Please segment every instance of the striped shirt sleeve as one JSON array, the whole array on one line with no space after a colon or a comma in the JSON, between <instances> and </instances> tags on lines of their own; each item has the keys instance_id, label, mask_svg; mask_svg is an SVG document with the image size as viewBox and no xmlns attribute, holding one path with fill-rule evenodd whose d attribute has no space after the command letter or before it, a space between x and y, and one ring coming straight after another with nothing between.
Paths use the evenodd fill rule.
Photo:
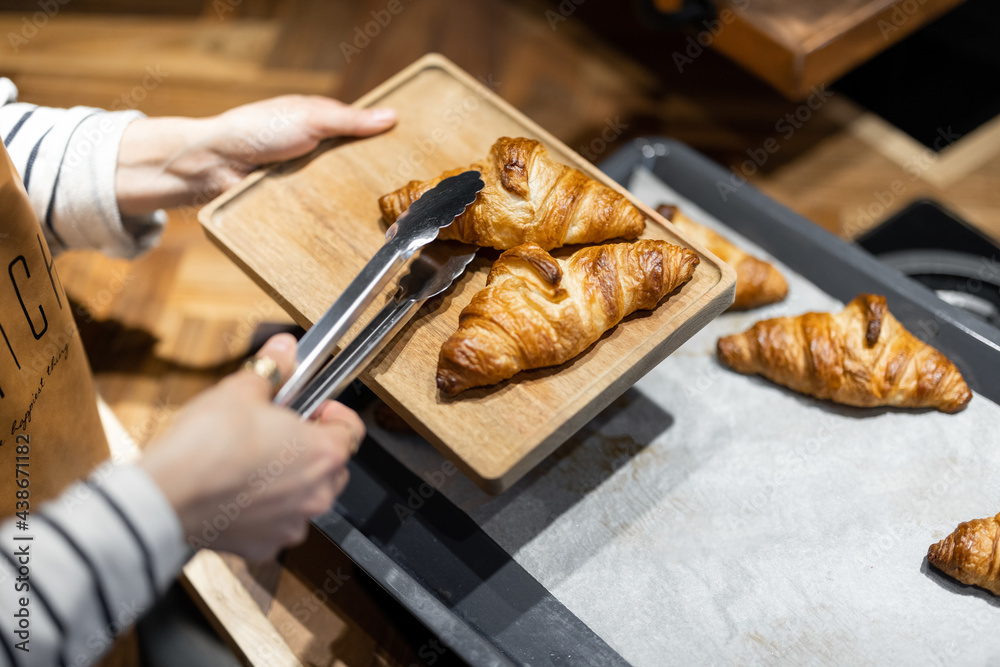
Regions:
<instances>
[{"instance_id":1,"label":"striped shirt sleeve","mask_svg":"<svg viewBox=\"0 0 1000 667\"><path fill-rule=\"evenodd\" d=\"M87 481L74 484L59 497L28 516L28 530L19 529L13 517L0 526L0 618L0 665L90 665L108 650L117 636L146 612L171 583L192 553L184 543L180 521L158 487L140 468L132 465L104 464Z\"/></svg>"},{"instance_id":2,"label":"striped shirt sleeve","mask_svg":"<svg viewBox=\"0 0 1000 667\"><path fill-rule=\"evenodd\" d=\"M56 109L17 102L17 91L10 79L0 78L0 136L27 190L31 204L53 252L79 248L95 249L114 257L134 257L158 242L166 216L162 210L148 216L123 218L118 209L115 187L115 174L121 137L129 123L143 115L135 110L110 112L88 107Z\"/></svg>"}]
</instances>

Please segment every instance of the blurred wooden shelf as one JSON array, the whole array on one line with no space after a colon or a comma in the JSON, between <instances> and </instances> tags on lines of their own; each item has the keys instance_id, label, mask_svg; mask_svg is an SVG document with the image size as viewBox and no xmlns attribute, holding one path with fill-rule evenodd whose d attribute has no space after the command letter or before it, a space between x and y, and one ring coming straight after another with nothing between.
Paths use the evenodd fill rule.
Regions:
<instances>
[{"instance_id":1,"label":"blurred wooden shelf","mask_svg":"<svg viewBox=\"0 0 1000 667\"><path fill-rule=\"evenodd\" d=\"M788 98L798 100L807 98L814 87L830 83L922 26L960 4L964 0L801 0L797 2L782 0L720 0L718 19L721 23L710 45L772 85Z\"/></svg>"}]
</instances>

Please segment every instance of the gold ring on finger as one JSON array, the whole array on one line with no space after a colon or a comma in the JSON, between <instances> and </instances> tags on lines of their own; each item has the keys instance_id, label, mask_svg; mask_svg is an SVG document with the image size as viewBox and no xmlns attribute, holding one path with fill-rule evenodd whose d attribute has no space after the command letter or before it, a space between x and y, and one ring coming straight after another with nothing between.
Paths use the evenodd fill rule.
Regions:
<instances>
[{"instance_id":1,"label":"gold ring on finger","mask_svg":"<svg viewBox=\"0 0 1000 667\"><path fill-rule=\"evenodd\" d=\"M252 358L246 361L243 367L246 370L268 381L271 387L272 395L276 394L280 387L282 382L281 373L276 362L272 358L262 356Z\"/></svg>"}]
</instances>

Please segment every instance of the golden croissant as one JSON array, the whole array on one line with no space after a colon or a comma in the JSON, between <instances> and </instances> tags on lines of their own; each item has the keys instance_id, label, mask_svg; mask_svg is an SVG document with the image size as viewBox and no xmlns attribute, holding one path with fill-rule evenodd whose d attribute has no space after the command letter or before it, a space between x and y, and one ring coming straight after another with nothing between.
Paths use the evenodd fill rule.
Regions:
<instances>
[{"instance_id":1,"label":"golden croissant","mask_svg":"<svg viewBox=\"0 0 1000 667\"><path fill-rule=\"evenodd\" d=\"M723 364L741 373L758 374L801 393L853 406L931 407L950 413L963 409L972 396L958 369L943 355L908 332L889 312L884 296L859 295L839 314L814 313L761 321L744 333L722 338L718 341L718 355Z\"/></svg>"},{"instance_id":2,"label":"golden croissant","mask_svg":"<svg viewBox=\"0 0 1000 667\"><path fill-rule=\"evenodd\" d=\"M460 314L458 330L444 343L438 360L437 386L451 396L472 387L497 383L523 370L560 364L578 355L629 314L640 309L653 309L664 296L691 279L699 260L695 252L655 239L582 248L566 259L556 259L536 244L524 244L504 252L492 267L486 285Z\"/></svg>"},{"instance_id":3,"label":"golden croissant","mask_svg":"<svg viewBox=\"0 0 1000 667\"><path fill-rule=\"evenodd\" d=\"M421 195L447 177L472 169L481 171L485 186L473 204L450 225L442 230L439 237L499 249L509 249L524 243L535 243L547 250L568 244L596 243L615 238L635 238L644 230L645 218L625 197L579 171L554 161L538 140L502 137L496 141L486 159L467 167L448 171L429 181L412 181L401 188L380 198L379 203L384 219L391 224Z\"/></svg>"},{"instance_id":4,"label":"golden croissant","mask_svg":"<svg viewBox=\"0 0 1000 667\"><path fill-rule=\"evenodd\" d=\"M1000 513L992 518L980 519L961 523L951 535L928 548L928 562L939 570L963 583L980 587L1000 596Z\"/></svg>"},{"instance_id":5,"label":"golden croissant","mask_svg":"<svg viewBox=\"0 0 1000 667\"><path fill-rule=\"evenodd\" d=\"M674 206L665 204L658 207L657 211L684 233L687 238L700 244L734 269L737 275L735 300L728 310L733 311L748 310L781 301L788 295L788 285L782 274L771 264L749 255L713 230L698 224L688 218Z\"/></svg>"}]
</instances>

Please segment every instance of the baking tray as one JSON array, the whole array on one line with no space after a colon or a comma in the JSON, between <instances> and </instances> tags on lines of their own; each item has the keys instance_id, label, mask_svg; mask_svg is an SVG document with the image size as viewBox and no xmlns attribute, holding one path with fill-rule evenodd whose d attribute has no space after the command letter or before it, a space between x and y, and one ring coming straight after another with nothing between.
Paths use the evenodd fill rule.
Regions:
<instances>
[{"instance_id":1,"label":"baking tray","mask_svg":"<svg viewBox=\"0 0 1000 667\"><path fill-rule=\"evenodd\" d=\"M440 639L447 650L441 663L483 666L532 665L536 667L579 664L583 655L585 663L614 667L628 664L621 656L549 592L458 507L452 503L430 481L455 469L439 465L434 475L416 476L369 437L349 464L351 481L333 510L313 521L313 525L402 607ZM340 400L367 416L377 399L359 383Z\"/></svg>"},{"instance_id":2,"label":"baking tray","mask_svg":"<svg viewBox=\"0 0 1000 667\"><path fill-rule=\"evenodd\" d=\"M633 664L936 664L957 659L988 665L1000 658L1000 607L989 593L961 585L929 568L924 558L928 545L946 536L960 521L994 514L1000 501L1000 468L994 455L1000 410L988 397L992 385L981 381L997 343L966 331L980 324L940 304L930 293L746 186L722 202L716 185L730 174L689 149L670 140L646 139L634 142L601 166L623 183L639 175L670 186L693 218L720 218L759 243L758 255L774 254L793 285L789 301L762 310L722 316L625 393L539 467L498 498L488 496L457 474L441 478L443 459L419 437L387 433L369 419L369 455L402 462L409 476L357 495L350 486L338 507L349 525L462 621L459 627L482 638L518 664L602 664L567 652L578 632L581 646L602 645ZM763 380L726 372L712 360L715 337L744 329L761 317L837 307L859 291L887 293L893 312L909 311L938 323L937 341L963 341L945 352L960 361L977 394L964 413L847 408L796 395ZM393 502L434 479L429 501L405 521L385 516ZM462 548L473 543L490 545L492 561ZM478 601L505 600L496 619ZM372 498L384 498L380 521L372 522ZM540 597L552 613L529 615ZM510 568L519 573L514 580L496 575ZM861 284L841 285L864 275Z\"/></svg>"},{"instance_id":3,"label":"baking tray","mask_svg":"<svg viewBox=\"0 0 1000 667\"><path fill-rule=\"evenodd\" d=\"M424 57L358 101L357 106L390 106L400 117L395 129L372 138L328 144L311 156L253 174L200 212L199 218L210 237L305 327L318 318L384 242L385 227L376 200L413 179L433 178L443 171L484 159L497 137L522 136L541 140L555 160L577 168L631 198L618 184L445 58L434 54ZM498 493L511 485L632 384L732 302L736 277L730 268L662 223L660 216L632 198L649 220L643 238L657 238L694 248L702 259L692 279L652 310L633 314L570 362L554 367L527 371L494 387L471 389L452 399L442 396L434 382L441 344L457 329L459 313L483 286L495 255L484 250L450 290L418 312L361 376L361 380L482 487Z\"/></svg>"},{"instance_id":4,"label":"baking tray","mask_svg":"<svg viewBox=\"0 0 1000 667\"><path fill-rule=\"evenodd\" d=\"M931 199L918 199L878 226L855 239L855 243L894 268L932 290L947 302L972 313L994 328L1000 328L1000 246L959 216Z\"/></svg>"}]
</instances>

